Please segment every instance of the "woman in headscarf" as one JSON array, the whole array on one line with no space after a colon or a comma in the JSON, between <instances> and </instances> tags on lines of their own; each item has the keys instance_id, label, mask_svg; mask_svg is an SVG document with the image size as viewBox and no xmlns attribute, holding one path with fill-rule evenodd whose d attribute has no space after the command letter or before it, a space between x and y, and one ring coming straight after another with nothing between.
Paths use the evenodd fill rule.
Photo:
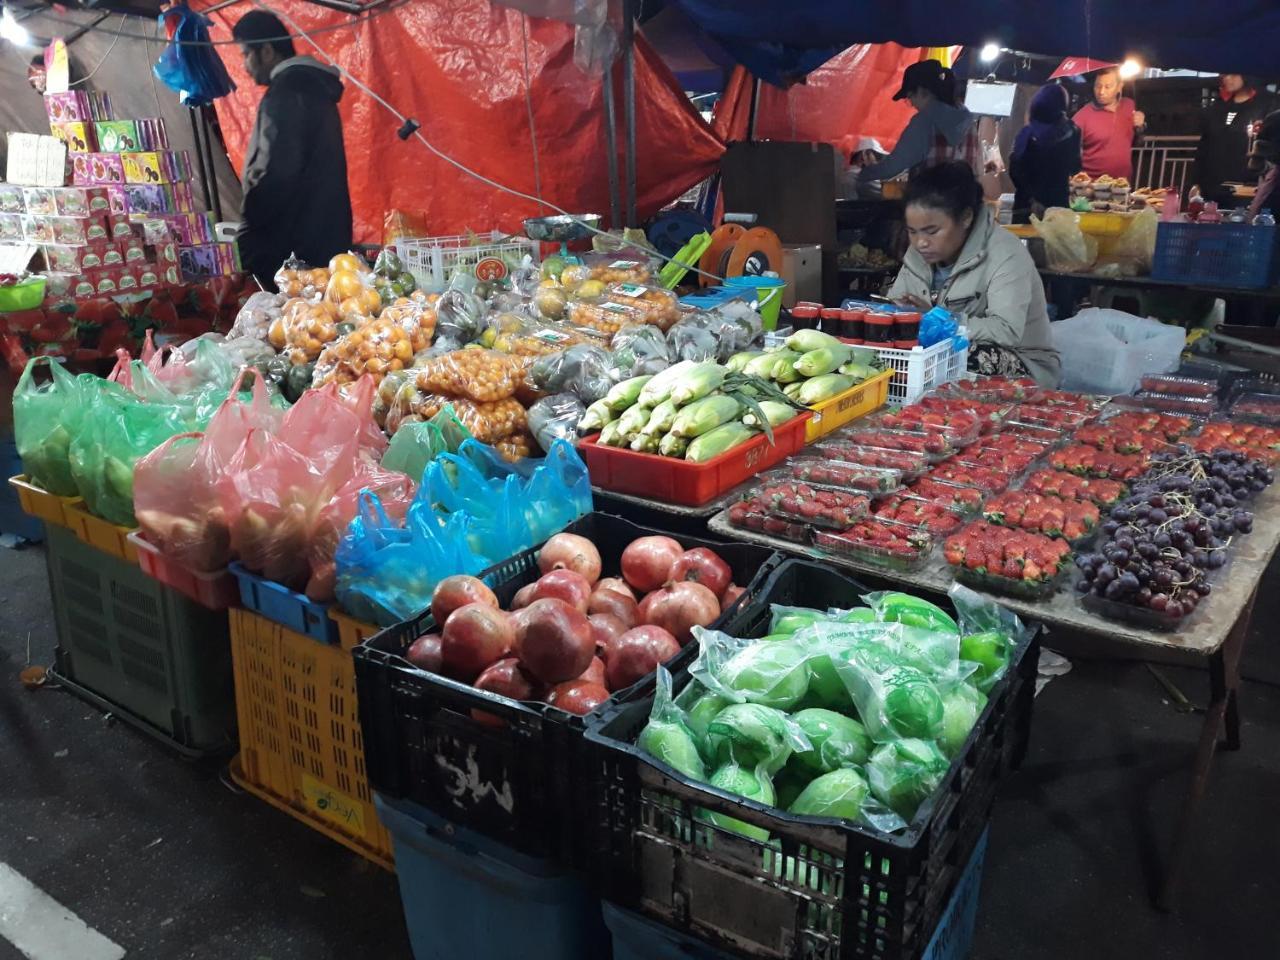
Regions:
<instances>
[{"instance_id":1,"label":"woman in headscarf","mask_svg":"<svg viewBox=\"0 0 1280 960\"><path fill-rule=\"evenodd\" d=\"M1069 180L1082 166L1080 130L1067 114L1069 99L1064 87L1050 83L1037 91L1030 104L1028 124L1019 132L1014 144L1009 167L1010 175L1015 185L1014 222L1027 223L1032 212L1041 217L1047 207L1067 207L1069 200Z\"/></svg>"}]
</instances>

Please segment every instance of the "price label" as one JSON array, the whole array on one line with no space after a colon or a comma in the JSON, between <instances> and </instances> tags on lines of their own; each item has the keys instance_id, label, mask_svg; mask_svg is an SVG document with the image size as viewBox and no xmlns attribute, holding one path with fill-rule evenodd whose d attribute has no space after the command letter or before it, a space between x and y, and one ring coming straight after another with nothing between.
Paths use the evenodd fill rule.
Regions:
<instances>
[{"instance_id":1,"label":"price label","mask_svg":"<svg viewBox=\"0 0 1280 960\"><path fill-rule=\"evenodd\" d=\"M618 260L609 264L609 269L624 270L631 270L641 265L638 261L630 260Z\"/></svg>"},{"instance_id":2,"label":"price label","mask_svg":"<svg viewBox=\"0 0 1280 960\"><path fill-rule=\"evenodd\" d=\"M475 275L477 279L486 282L504 279L508 273L507 264L502 259L495 257L486 257L478 262L475 267Z\"/></svg>"},{"instance_id":3,"label":"price label","mask_svg":"<svg viewBox=\"0 0 1280 960\"><path fill-rule=\"evenodd\" d=\"M635 298L642 296L646 289L643 285L628 283L622 283L617 285L613 288L614 292L628 297Z\"/></svg>"}]
</instances>

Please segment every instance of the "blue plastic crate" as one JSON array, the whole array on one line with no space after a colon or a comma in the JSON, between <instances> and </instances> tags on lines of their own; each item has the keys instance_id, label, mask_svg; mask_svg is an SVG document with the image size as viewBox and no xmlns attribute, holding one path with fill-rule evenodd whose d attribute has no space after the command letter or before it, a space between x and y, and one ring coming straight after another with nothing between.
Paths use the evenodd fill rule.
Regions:
<instances>
[{"instance_id":1,"label":"blue plastic crate","mask_svg":"<svg viewBox=\"0 0 1280 960\"><path fill-rule=\"evenodd\" d=\"M338 626L328 615L330 605L313 601L303 595L248 571L238 563L232 562L228 568L238 581L242 604L247 608L278 624L323 643L337 644L339 640Z\"/></svg>"},{"instance_id":2,"label":"blue plastic crate","mask_svg":"<svg viewBox=\"0 0 1280 960\"><path fill-rule=\"evenodd\" d=\"M682 304L698 309L711 309L733 300L745 300L754 296L754 290L733 289L726 287L710 287L679 298Z\"/></svg>"},{"instance_id":3,"label":"blue plastic crate","mask_svg":"<svg viewBox=\"0 0 1280 960\"><path fill-rule=\"evenodd\" d=\"M602 905L604 921L613 938L613 960L736 960L736 956L628 910L604 901ZM978 900L989 835L989 827L982 833L966 867L957 882L954 891L920 960L963 960L968 956L975 932Z\"/></svg>"},{"instance_id":4,"label":"blue plastic crate","mask_svg":"<svg viewBox=\"0 0 1280 960\"><path fill-rule=\"evenodd\" d=\"M555 960L608 957L608 935L601 918L600 902L582 879L549 861L527 857L452 823L409 801L392 800L375 793L377 812L391 835L402 902L415 960L511 960Z\"/></svg>"},{"instance_id":5,"label":"blue plastic crate","mask_svg":"<svg viewBox=\"0 0 1280 960\"><path fill-rule=\"evenodd\" d=\"M1256 289L1270 287L1276 278L1280 247L1276 240L1277 228L1228 223L1214 224L1163 222L1158 225L1155 253L1151 275L1154 279L1180 282L1185 284L1238 289Z\"/></svg>"}]
</instances>

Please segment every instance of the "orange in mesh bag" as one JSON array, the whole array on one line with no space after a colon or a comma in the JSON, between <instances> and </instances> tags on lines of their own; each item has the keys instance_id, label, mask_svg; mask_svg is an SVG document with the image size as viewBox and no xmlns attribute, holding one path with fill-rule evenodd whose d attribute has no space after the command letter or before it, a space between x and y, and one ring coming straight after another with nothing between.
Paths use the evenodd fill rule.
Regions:
<instances>
[{"instance_id":1,"label":"orange in mesh bag","mask_svg":"<svg viewBox=\"0 0 1280 960\"><path fill-rule=\"evenodd\" d=\"M411 406L411 414L422 420L430 420L448 404L452 407L458 419L476 439L483 443L492 444L527 430L527 414L525 408L512 397L491 402L477 402L464 397L443 396L435 394L422 394ZM397 425L406 421L402 417Z\"/></svg>"},{"instance_id":2,"label":"orange in mesh bag","mask_svg":"<svg viewBox=\"0 0 1280 960\"><path fill-rule=\"evenodd\" d=\"M420 367L416 385L425 393L437 393L465 397L481 403L491 403L512 397L524 376L525 362L520 358L484 349L463 349L431 358Z\"/></svg>"},{"instance_id":3,"label":"orange in mesh bag","mask_svg":"<svg viewBox=\"0 0 1280 960\"><path fill-rule=\"evenodd\" d=\"M313 302L296 297L285 304L280 317L271 324L268 339L272 346L288 353L291 361L296 364L305 363L317 359L326 345L337 338L338 309L336 305L327 301Z\"/></svg>"},{"instance_id":4,"label":"orange in mesh bag","mask_svg":"<svg viewBox=\"0 0 1280 960\"><path fill-rule=\"evenodd\" d=\"M415 354L429 347L434 335L436 318L434 309L408 300L403 300L385 309L378 319L369 322L327 346L319 356L313 383L318 386L332 382L349 383L368 373L379 383L387 373L404 370L409 367Z\"/></svg>"}]
</instances>

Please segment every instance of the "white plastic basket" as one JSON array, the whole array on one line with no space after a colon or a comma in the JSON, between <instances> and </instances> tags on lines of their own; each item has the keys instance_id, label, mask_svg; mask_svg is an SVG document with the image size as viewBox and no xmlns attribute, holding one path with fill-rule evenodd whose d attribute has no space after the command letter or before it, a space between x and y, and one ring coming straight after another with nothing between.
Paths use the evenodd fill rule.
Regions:
<instances>
[{"instance_id":1,"label":"white plastic basket","mask_svg":"<svg viewBox=\"0 0 1280 960\"><path fill-rule=\"evenodd\" d=\"M896 373L889 386L888 403L894 405L911 403L929 391L945 383L960 379L966 372L968 347L957 352L949 339L927 348L916 347L909 350L890 348L877 348L879 359L886 368L892 368Z\"/></svg>"},{"instance_id":2,"label":"white plastic basket","mask_svg":"<svg viewBox=\"0 0 1280 960\"><path fill-rule=\"evenodd\" d=\"M527 255L538 264L540 245L534 241L494 231L486 236L474 234L457 236L422 238L402 238L396 242L395 249L405 268L413 277L419 289L429 292L443 292L456 268L462 268L482 282L504 279Z\"/></svg>"}]
</instances>

